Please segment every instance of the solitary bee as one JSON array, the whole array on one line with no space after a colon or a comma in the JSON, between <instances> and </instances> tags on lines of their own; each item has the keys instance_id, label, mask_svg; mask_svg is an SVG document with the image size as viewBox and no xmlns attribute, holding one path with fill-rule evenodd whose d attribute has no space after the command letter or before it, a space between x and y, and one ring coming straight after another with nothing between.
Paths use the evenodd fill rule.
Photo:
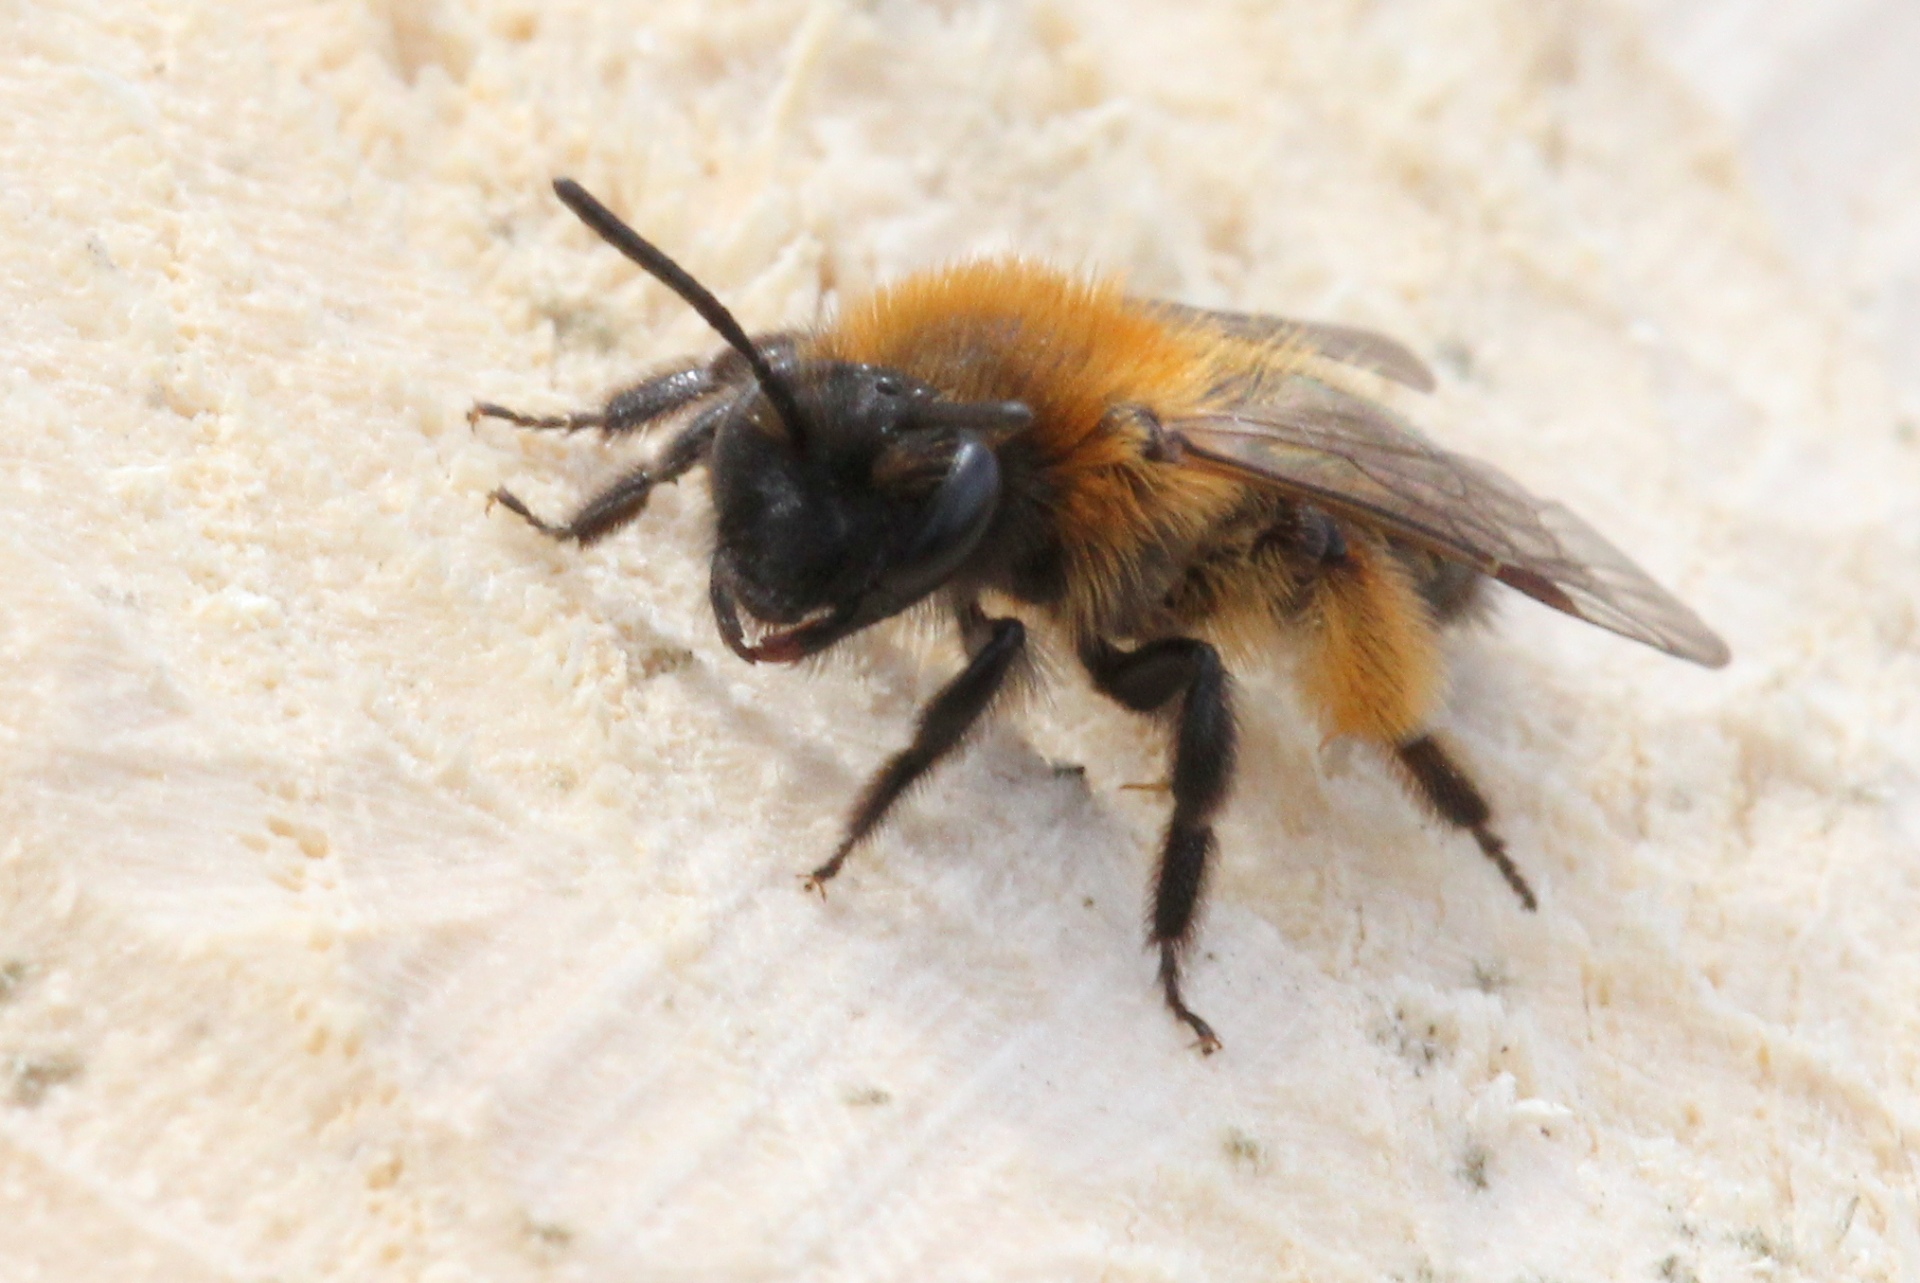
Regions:
<instances>
[{"instance_id":1,"label":"solitary bee","mask_svg":"<svg viewBox=\"0 0 1920 1283\"><path fill-rule=\"evenodd\" d=\"M1236 756L1232 685L1216 644L1285 632L1297 639L1304 692L1326 732L1379 745L1435 816L1471 835L1528 911L1537 900L1490 824L1490 807L1457 758L1427 729L1443 685L1438 633L1474 614L1489 578L1595 625L1711 668L1727 662L1728 648L1701 620L1563 506L1534 498L1489 465L1443 450L1354 388L1354 370L1429 392L1432 374L1401 344L1364 330L1149 301L1024 260L972 262L906 278L851 306L829 327L750 338L713 294L575 183L561 178L555 192L592 230L692 305L729 345L716 358L682 363L615 395L599 411L538 418L482 402L470 414L531 428L623 434L687 413L656 459L623 475L562 524L545 521L505 488L492 498L553 538L591 545L639 516L654 488L706 463L716 523L709 598L721 637L745 661L793 663L925 602L952 616L969 660L921 712L912 741L867 783L837 848L805 881L820 891L916 781L960 746L1027 661L1029 623L1072 650L1101 693L1171 724L1170 803L1148 924L1166 1004L1211 1053L1220 1040L1182 998L1181 971Z\"/></svg>"}]
</instances>

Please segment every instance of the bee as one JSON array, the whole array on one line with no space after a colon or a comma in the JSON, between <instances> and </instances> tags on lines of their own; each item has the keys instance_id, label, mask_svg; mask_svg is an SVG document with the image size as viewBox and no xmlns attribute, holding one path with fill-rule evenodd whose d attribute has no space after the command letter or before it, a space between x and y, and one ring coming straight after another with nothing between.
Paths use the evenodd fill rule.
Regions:
<instances>
[{"instance_id":1,"label":"bee","mask_svg":"<svg viewBox=\"0 0 1920 1283\"><path fill-rule=\"evenodd\" d=\"M916 782L957 751L1031 666L1035 641L1071 651L1101 693L1170 729L1170 801L1147 927L1165 1003L1210 1054L1221 1040L1183 998L1181 978L1237 757L1233 683L1221 654L1292 637L1304 696L1326 734L1375 745L1435 818L1470 835L1529 912L1537 899L1492 826L1491 807L1457 756L1429 728L1442 688L1441 632L1477 614L1491 580L1620 635L1712 668L1730 651L1700 619L1566 508L1531 495L1491 466L1441 448L1361 390L1371 378L1430 392L1431 372L1401 343L1361 329L1153 301L1027 260L976 261L904 278L851 305L824 327L751 337L707 289L572 180L555 181L556 194L587 226L695 309L727 344L716 357L676 364L583 413L534 417L483 401L469 414L534 429L629 434L673 418L679 425L653 459L620 476L563 522L547 522L504 487L491 497L548 537L589 546L640 516L654 488L705 464L715 522L709 602L723 641L748 663L795 663L915 607L944 611L957 628L967 662L921 710L911 741L866 783L834 852L805 878L820 892Z\"/></svg>"}]
</instances>

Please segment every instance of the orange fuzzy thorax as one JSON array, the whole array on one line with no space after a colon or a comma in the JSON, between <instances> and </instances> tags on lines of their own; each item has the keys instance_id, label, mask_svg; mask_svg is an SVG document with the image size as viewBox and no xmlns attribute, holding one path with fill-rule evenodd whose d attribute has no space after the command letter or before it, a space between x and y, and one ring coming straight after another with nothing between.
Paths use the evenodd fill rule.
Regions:
<instances>
[{"instance_id":1,"label":"orange fuzzy thorax","mask_svg":"<svg viewBox=\"0 0 1920 1283\"><path fill-rule=\"evenodd\" d=\"M1029 260L976 261L905 278L852 305L835 324L812 340L807 356L884 365L925 381L955 400L1018 400L1033 408L1034 424L1027 432L1054 492L1058 524L1078 591L1066 607L1071 628L1089 633L1109 624L1131 559L1148 543L1169 536L1178 543L1197 537L1230 506L1242 487L1195 471L1154 466L1144 461L1140 436L1113 428L1106 418L1114 407L1137 403L1166 420L1194 412L1207 392L1210 371L1203 344L1130 306L1120 287L1111 281L1085 280Z\"/></svg>"},{"instance_id":2,"label":"orange fuzzy thorax","mask_svg":"<svg viewBox=\"0 0 1920 1283\"><path fill-rule=\"evenodd\" d=\"M855 303L818 341L817 355L896 368L933 384L957 400L1019 399L1033 407L1037 418L1076 437L1091 431L1112 404L1132 401L1181 409L1199 398L1197 350L1162 324L1128 306L1120 287L1109 281L1085 280L1029 260L1006 259L969 262L904 278Z\"/></svg>"}]
</instances>

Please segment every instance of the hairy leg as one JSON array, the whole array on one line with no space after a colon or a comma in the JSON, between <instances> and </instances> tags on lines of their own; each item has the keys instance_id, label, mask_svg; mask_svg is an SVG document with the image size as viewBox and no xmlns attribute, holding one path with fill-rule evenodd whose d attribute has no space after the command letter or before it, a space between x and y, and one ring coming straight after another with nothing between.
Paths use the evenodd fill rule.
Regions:
<instances>
[{"instance_id":1,"label":"hairy leg","mask_svg":"<svg viewBox=\"0 0 1920 1283\"><path fill-rule=\"evenodd\" d=\"M645 506L655 485L676 480L704 459L725 406L704 412L670 441L658 458L633 470L590 499L565 523L550 523L532 513L522 500L503 487L494 491L491 498L551 538L574 541L584 547L605 537L637 517Z\"/></svg>"},{"instance_id":2,"label":"hairy leg","mask_svg":"<svg viewBox=\"0 0 1920 1283\"><path fill-rule=\"evenodd\" d=\"M1215 649L1202 641L1170 637L1127 651L1101 641L1084 648L1081 659L1101 691L1132 710L1153 714L1179 700L1170 785L1173 803L1157 875L1150 924L1150 940L1160 951L1159 978L1168 1007L1196 1033L1203 1055L1219 1049L1220 1041L1208 1023L1186 1005L1180 990L1180 959L1191 943L1214 837L1210 821L1230 789L1236 749L1236 731L1231 706L1230 681Z\"/></svg>"},{"instance_id":3,"label":"hairy leg","mask_svg":"<svg viewBox=\"0 0 1920 1283\"><path fill-rule=\"evenodd\" d=\"M1471 834L1528 910L1536 909L1535 896L1506 853L1505 844L1490 827L1491 809L1464 770L1424 728L1443 686L1433 604L1407 564L1376 539L1352 537L1340 558L1325 563L1312 587L1311 609L1315 627L1302 671L1306 690L1330 733L1363 739L1391 750L1419 798L1440 819Z\"/></svg>"},{"instance_id":4,"label":"hairy leg","mask_svg":"<svg viewBox=\"0 0 1920 1283\"><path fill-rule=\"evenodd\" d=\"M1432 734L1422 733L1395 746L1395 756L1420 795L1439 818L1470 833L1529 912L1537 910L1537 901L1532 889L1507 854L1504 841L1490 829L1491 808L1462 767Z\"/></svg>"},{"instance_id":5,"label":"hairy leg","mask_svg":"<svg viewBox=\"0 0 1920 1283\"><path fill-rule=\"evenodd\" d=\"M598 410L546 416L529 415L489 402L477 402L467 414L470 425L484 418L499 419L524 428L573 432L595 428L612 437L641 429L708 397L752 384L751 372L739 354L729 349L710 360L682 363L615 394ZM797 338L783 332L754 337L755 344L777 369L792 364Z\"/></svg>"},{"instance_id":6,"label":"hairy leg","mask_svg":"<svg viewBox=\"0 0 1920 1283\"><path fill-rule=\"evenodd\" d=\"M807 889L824 893L824 884L836 876L849 853L877 828L896 801L941 760L964 743L966 737L999 693L1025 649L1025 627L1016 619L990 620L971 607L961 622L972 655L966 667L940 691L921 713L912 743L894 757L869 781L854 811L843 839L829 860L806 877Z\"/></svg>"},{"instance_id":7,"label":"hairy leg","mask_svg":"<svg viewBox=\"0 0 1920 1283\"><path fill-rule=\"evenodd\" d=\"M609 435L623 434L644 427L720 390L724 386L713 377L710 362L678 366L614 395L600 410L541 416L528 415L493 403L477 402L467 415L471 425L483 418L499 419L524 428L573 432L595 428Z\"/></svg>"}]
</instances>

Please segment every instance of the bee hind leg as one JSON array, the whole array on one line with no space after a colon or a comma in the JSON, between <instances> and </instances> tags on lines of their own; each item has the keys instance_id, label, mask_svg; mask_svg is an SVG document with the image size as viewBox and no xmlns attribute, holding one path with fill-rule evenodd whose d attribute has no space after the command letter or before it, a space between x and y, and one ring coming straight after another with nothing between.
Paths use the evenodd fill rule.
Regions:
<instances>
[{"instance_id":1,"label":"bee hind leg","mask_svg":"<svg viewBox=\"0 0 1920 1283\"><path fill-rule=\"evenodd\" d=\"M1536 898L1490 826L1491 809L1462 766L1424 726L1439 701L1443 672L1436 623L1471 610L1476 577L1439 570L1402 553L1362 530L1348 529L1338 541L1339 555L1324 561L1313 582L1309 606L1314 623L1301 671L1305 692L1330 735L1351 736L1387 749L1402 768L1416 797L1440 819L1471 834L1527 910L1536 909Z\"/></svg>"},{"instance_id":2,"label":"bee hind leg","mask_svg":"<svg viewBox=\"0 0 1920 1283\"><path fill-rule=\"evenodd\" d=\"M1443 820L1470 833L1529 913L1538 909L1535 894L1506 852L1505 842L1490 828L1491 808L1464 769L1431 734L1421 734L1395 745L1394 754L1424 801Z\"/></svg>"},{"instance_id":3,"label":"bee hind leg","mask_svg":"<svg viewBox=\"0 0 1920 1283\"><path fill-rule=\"evenodd\" d=\"M1158 713L1178 701L1170 785L1173 801L1155 886L1148 938L1160 950L1159 980L1168 1008L1197 1035L1199 1051L1209 1055L1222 1045L1210 1025L1184 1002L1180 986L1180 961L1192 941L1209 858L1216 844L1210 820L1229 792L1238 740L1231 705L1230 679L1214 647L1195 639L1169 638L1148 643L1130 652L1100 640L1082 649L1082 660L1100 691L1136 712Z\"/></svg>"}]
</instances>

